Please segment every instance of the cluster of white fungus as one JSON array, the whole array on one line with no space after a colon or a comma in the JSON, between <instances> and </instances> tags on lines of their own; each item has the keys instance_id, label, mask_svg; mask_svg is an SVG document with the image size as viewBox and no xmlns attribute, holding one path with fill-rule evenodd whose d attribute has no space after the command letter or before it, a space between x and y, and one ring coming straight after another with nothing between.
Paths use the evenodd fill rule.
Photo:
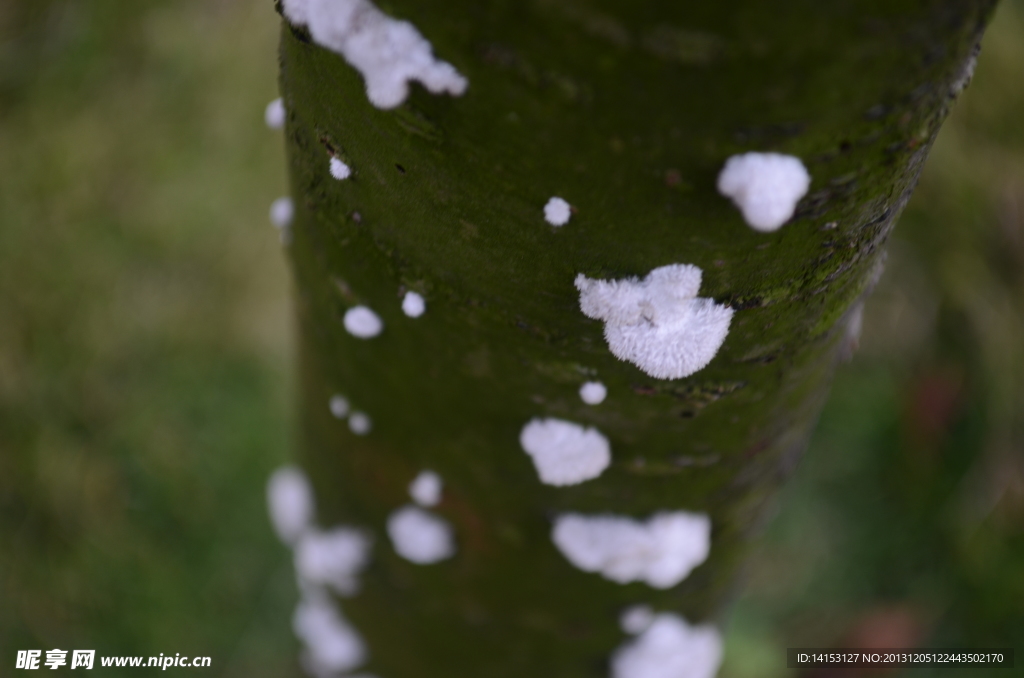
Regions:
<instances>
[{"instance_id":1,"label":"cluster of white fungus","mask_svg":"<svg viewBox=\"0 0 1024 678\"><path fill-rule=\"evenodd\" d=\"M641 631L630 631L640 634L636 639L619 648L611 658L611 678L715 678L722 658L722 641L717 629L707 625L691 626L680 616L670 613L662 613L653 616Z\"/></svg>"},{"instance_id":2,"label":"cluster of white fungus","mask_svg":"<svg viewBox=\"0 0 1024 678\"><path fill-rule=\"evenodd\" d=\"M541 481L546 484L558 486L574 485L597 477L609 466L611 459L610 443L598 430L567 421L554 418L540 419L535 417L522 428L520 435L520 443L523 449L532 459Z\"/></svg>"},{"instance_id":3,"label":"cluster of white fungus","mask_svg":"<svg viewBox=\"0 0 1024 678\"><path fill-rule=\"evenodd\" d=\"M388 519L387 530L396 552L405 559L417 564L431 564L451 557L455 551L453 531L445 520L417 506L407 505L394 511ZM408 491L413 500L422 507L432 507L440 503L443 487L442 479L436 472L424 470L409 484Z\"/></svg>"},{"instance_id":4,"label":"cluster of white fungus","mask_svg":"<svg viewBox=\"0 0 1024 678\"><path fill-rule=\"evenodd\" d=\"M282 98L277 98L272 101L266 106L264 114L265 123L269 129L281 129L284 125L286 118L286 111Z\"/></svg>"},{"instance_id":5,"label":"cluster of white fungus","mask_svg":"<svg viewBox=\"0 0 1024 678\"><path fill-rule=\"evenodd\" d=\"M588 516L570 513L557 517L552 534L553 542L570 562L583 571L599 573L607 579L623 584L639 580L655 588L666 589L676 585L708 557L710 546L710 520L706 515L675 511L658 513L645 522L614 515Z\"/></svg>"},{"instance_id":6,"label":"cluster of white fungus","mask_svg":"<svg viewBox=\"0 0 1024 678\"><path fill-rule=\"evenodd\" d=\"M344 162L336 157L331 157L329 163L329 171L332 177L337 180L345 180L351 176L351 168Z\"/></svg>"},{"instance_id":7,"label":"cluster of white fungus","mask_svg":"<svg viewBox=\"0 0 1024 678\"><path fill-rule=\"evenodd\" d=\"M568 202L559 197L551 197L544 207L544 216L546 221L550 224L557 227L563 226L569 221L571 214L571 207Z\"/></svg>"},{"instance_id":8,"label":"cluster of white fungus","mask_svg":"<svg viewBox=\"0 0 1024 678\"><path fill-rule=\"evenodd\" d=\"M720 173L717 184L719 192L732 200L741 211L750 228L763 232L771 232L777 230L793 216L797 203L808 191L810 184L810 175L799 158L783 154L751 152L730 157Z\"/></svg>"},{"instance_id":9,"label":"cluster of white fungus","mask_svg":"<svg viewBox=\"0 0 1024 678\"><path fill-rule=\"evenodd\" d=\"M369 339L377 336L383 331L383 322L379 316L371 309L363 305L357 305L347 310L343 319L343 323L346 330L352 335L358 338Z\"/></svg>"},{"instance_id":10,"label":"cluster of white fungus","mask_svg":"<svg viewBox=\"0 0 1024 678\"><path fill-rule=\"evenodd\" d=\"M358 576L369 563L372 541L361 531L344 525L324 530L316 527L313 493L308 477L296 467L286 466L275 471L267 482L267 500L272 525L283 542L294 549L294 563L301 597L293 617L293 630L304 646L302 661L305 671L312 676L335 676L355 669L366 661L367 654L364 642L356 631L343 617L328 589L349 597L359 591Z\"/></svg>"},{"instance_id":11,"label":"cluster of white fungus","mask_svg":"<svg viewBox=\"0 0 1024 678\"><path fill-rule=\"evenodd\" d=\"M329 598L320 595L302 599L295 611L292 624L294 633L306 645L302 657L303 668L312 676L336 675L355 669L366 661L367 654L364 641Z\"/></svg>"},{"instance_id":12,"label":"cluster of white fungus","mask_svg":"<svg viewBox=\"0 0 1024 678\"><path fill-rule=\"evenodd\" d=\"M584 403L591 405L597 405L603 402L607 395L607 389L603 383L595 381L588 381L583 384L579 391L579 396Z\"/></svg>"},{"instance_id":13,"label":"cluster of white fungus","mask_svg":"<svg viewBox=\"0 0 1024 678\"><path fill-rule=\"evenodd\" d=\"M339 394L334 394L329 401L329 409L332 415L337 419L348 419L348 425L351 432L357 435L367 435L372 429L372 419L365 413L358 410L351 410L351 406L347 398Z\"/></svg>"},{"instance_id":14,"label":"cluster of white fungus","mask_svg":"<svg viewBox=\"0 0 1024 678\"><path fill-rule=\"evenodd\" d=\"M416 564L432 564L451 557L455 553L454 539L451 528L445 520L413 505L407 505L396 510L388 517L387 530L395 550L400 556Z\"/></svg>"},{"instance_id":15,"label":"cluster of white fungus","mask_svg":"<svg viewBox=\"0 0 1024 678\"><path fill-rule=\"evenodd\" d=\"M435 472L429 470L425 470L418 474L408 487L409 494L414 501L421 506L426 507L432 507L437 505L441 499L443 487L443 483L441 477Z\"/></svg>"},{"instance_id":16,"label":"cluster of white fungus","mask_svg":"<svg viewBox=\"0 0 1024 678\"><path fill-rule=\"evenodd\" d=\"M338 527L328 530L308 529L295 546L294 561L296 571L301 583L328 586L341 595L351 596L358 592L358 575L368 563L371 545L371 540L361 531L347 527Z\"/></svg>"},{"instance_id":17,"label":"cluster of white fungus","mask_svg":"<svg viewBox=\"0 0 1024 678\"><path fill-rule=\"evenodd\" d=\"M588 317L604 321L604 336L612 353L619 359L633 363L651 377L662 379L676 379L688 376L706 366L714 357L726 338L733 313L730 307L717 304L711 299L697 297L702 277L701 269L693 265L676 264L655 268L643 279L601 280L591 279L582 274L576 276L575 285L579 291L581 311Z\"/></svg>"},{"instance_id":18,"label":"cluster of white fungus","mask_svg":"<svg viewBox=\"0 0 1024 678\"><path fill-rule=\"evenodd\" d=\"M347 62L361 73L365 81L368 99L377 108L388 109L400 105L408 95L410 81L419 81L432 93L464 94L469 82L450 64L434 58L431 45L410 22L392 19L367 0L282 0L285 17L294 25L307 26L311 36L316 43L343 56Z\"/></svg>"},{"instance_id":19,"label":"cluster of white fungus","mask_svg":"<svg viewBox=\"0 0 1024 678\"><path fill-rule=\"evenodd\" d=\"M423 315L426 309L425 299L415 291L408 291L404 296L402 302L402 309L404 314L411 318L417 318Z\"/></svg>"}]
</instances>

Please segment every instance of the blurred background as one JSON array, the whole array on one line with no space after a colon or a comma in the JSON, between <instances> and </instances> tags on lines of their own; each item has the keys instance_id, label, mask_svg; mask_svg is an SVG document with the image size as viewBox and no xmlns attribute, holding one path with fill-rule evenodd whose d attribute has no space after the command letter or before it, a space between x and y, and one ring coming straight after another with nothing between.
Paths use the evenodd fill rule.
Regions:
<instances>
[{"instance_id":1,"label":"blurred background","mask_svg":"<svg viewBox=\"0 0 1024 678\"><path fill-rule=\"evenodd\" d=\"M270 471L289 457L292 346L288 273L266 210L286 188L281 136L265 128L262 109L276 95L277 17L268 0L0 0L0 667L0 676L12 671L16 648L94 648L105 655L212 655L212 674L224 676L298 676L290 620L295 594L289 551L277 544L266 519L263 485ZM728 627L724 678L795 676L785 665L786 646L1010 646L1024 638L1024 0L1004 0L985 41L974 81L958 102L929 159L919 188L891 242L888 269L866 309L860 352L841 370L807 457L780 498L776 517L755 550ZM911 669L912 676L979 676L985 670Z\"/></svg>"}]
</instances>

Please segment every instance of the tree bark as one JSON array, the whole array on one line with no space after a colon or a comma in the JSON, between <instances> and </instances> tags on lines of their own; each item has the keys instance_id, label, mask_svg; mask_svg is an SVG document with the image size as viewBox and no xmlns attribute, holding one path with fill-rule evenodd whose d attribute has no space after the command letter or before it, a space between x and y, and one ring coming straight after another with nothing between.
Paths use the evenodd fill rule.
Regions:
<instances>
[{"instance_id":1,"label":"tree bark","mask_svg":"<svg viewBox=\"0 0 1024 678\"><path fill-rule=\"evenodd\" d=\"M361 576L361 592L341 605L370 650L365 670L386 678L608 675L608 657L627 639L616 623L622 609L640 602L698 623L719 620L734 589L748 540L767 515L772 496L799 460L840 356L849 349L851 318L881 270L883 248L949 106L962 86L994 0L948 0L659 2L638 0L391 0L378 6L391 17L409 21L470 83L463 96L436 95L415 84L402 105L385 111L369 103L363 77L339 55L316 44L302 26L282 25L280 84L287 111L287 145L296 211L291 245L300 335L300 459L312 478L322 523L358 525L374 536L373 562ZM622 279L678 262L703 269L701 294L735 310L726 342L708 366L685 379L658 380L611 354L598 322L581 313L575 277ZM623 585L573 567L551 542L553 519L567 512L646 517L676 509L708 514L712 524L711 555L680 584L662 591L638 582ZM773 150L800 157L813 179L792 220L775 233L757 233L715 188L716 176L730 155ZM535 417L553 417L597 428L611 442L612 463L598 478L563 488L543 484L519 441L522 426ZM416 565L397 555L385 530L391 512L408 503L407 485L424 468L444 478L443 501L431 511L452 524L458 551L440 564ZM384 332L368 340L347 333L342 316L356 304L370 307L383 319ZM373 421L370 433L356 436L327 406L339 392ZM575 210L562 228L546 223L542 208L552 195L566 199ZM607 385L608 399L596 406L584 404L576 392L589 379ZM419 319L404 316L400 305L407 290L423 295L428 309ZM328 173L331 155L346 161L354 174L339 182Z\"/></svg>"}]
</instances>

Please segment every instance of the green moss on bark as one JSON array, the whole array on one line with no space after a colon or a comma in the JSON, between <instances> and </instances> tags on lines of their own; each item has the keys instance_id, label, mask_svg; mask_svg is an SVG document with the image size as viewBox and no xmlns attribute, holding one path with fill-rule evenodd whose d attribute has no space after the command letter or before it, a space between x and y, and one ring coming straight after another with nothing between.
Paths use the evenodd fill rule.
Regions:
<instances>
[{"instance_id":1,"label":"green moss on bark","mask_svg":"<svg viewBox=\"0 0 1024 678\"><path fill-rule=\"evenodd\" d=\"M303 459L312 473L323 518L367 526L377 535L373 566L364 576L364 591L343 607L371 646L370 670L387 678L442 676L606 676L606 658L624 639L615 622L622 607L642 602L703 622L722 612L750 533L760 524L773 491L796 463L824 396L844 338L848 310L872 286L884 245L953 96L952 89L993 5L990 0L763 3L759 0L717 3L402 0L379 4L389 15L410 20L471 83L464 97L433 96L417 86L403 107L385 112L368 104L360 75L339 56L312 44L303 32L283 26L281 59L292 189L297 208L292 255L298 294L302 360ZM610 355L599 324L580 313L573 277L636 277L671 262L695 264L705 271L701 293L737 309L726 344L708 367L685 380L658 381ZM703 510L713 518L713 544L710 559L673 590L655 591L642 584L619 585L574 569L550 542L551 517L563 510L643 516L663 509ZM751 150L774 150L802 157L814 180L793 221L772 235L754 232L713 184L727 156ZM554 416L598 427L613 443L613 463L600 478L569 488L544 487L518 443L519 429L534 416ZM445 496L437 511L455 525L459 552L453 560L423 568L395 555L383 532L388 513L408 501L406 485L425 466L444 477ZM356 302L370 305L386 323L383 335L368 341L347 335L340 318ZM337 391L375 421L371 435L356 438L326 408ZM576 208L568 225L554 229L543 220L542 207L555 194ZM597 377L609 387L608 400L596 407L583 404L576 392L583 381ZM399 305L406 289L424 294L429 311L419 320L404 316ZM327 172L330 151L352 166L353 178L338 183Z\"/></svg>"}]
</instances>

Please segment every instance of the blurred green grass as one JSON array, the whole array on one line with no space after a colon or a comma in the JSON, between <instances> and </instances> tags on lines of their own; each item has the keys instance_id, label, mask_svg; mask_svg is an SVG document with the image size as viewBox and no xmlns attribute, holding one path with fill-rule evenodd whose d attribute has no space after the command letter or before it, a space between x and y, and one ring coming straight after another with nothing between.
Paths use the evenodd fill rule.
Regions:
<instances>
[{"instance_id":1,"label":"blurred green grass","mask_svg":"<svg viewBox=\"0 0 1024 678\"><path fill-rule=\"evenodd\" d=\"M102 654L196 654L214 657L214 674L224 676L297 676L289 623L294 593L289 556L273 539L264 516L263 485L268 472L287 458L290 437L291 335L286 267L265 211L286 185L281 140L262 125L263 106L275 96L277 17L264 0L10 0L0 3L0 489L0 661L9 662L19 648L95 648ZM778 515L759 544L729 628L729 655L722 678L770 678L795 673L783 668L785 647L885 640L893 644L1008 646L1024 636L1024 85L1024 0L1004 1L986 41L975 79L946 125L894 241L887 273L867 307L862 351L842 370L809 453L779 501Z\"/></svg>"}]
</instances>

